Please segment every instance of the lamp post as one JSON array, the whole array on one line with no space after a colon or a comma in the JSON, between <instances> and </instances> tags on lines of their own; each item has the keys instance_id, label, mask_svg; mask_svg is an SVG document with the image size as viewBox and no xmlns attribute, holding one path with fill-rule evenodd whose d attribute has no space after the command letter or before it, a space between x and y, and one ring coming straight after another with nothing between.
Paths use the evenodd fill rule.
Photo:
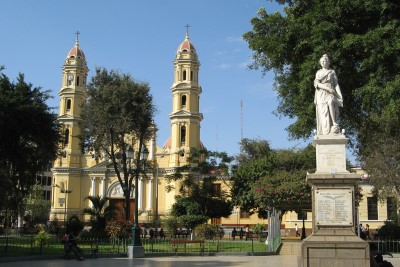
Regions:
<instances>
[{"instance_id":1,"label":"lamp post","mask_svg":"<svg viewBox=\"0 0 400 267\"><path fill-rule=\"evenodd\" d=\"M305 221L306 211L301 211L302 217L302 224L303 222L302 231L301 240L305 239L306 237Z\"/></svg>"},{"instance_id":2,"label":"lamp post","mask_svg":"<svg viewBox=\"0 0 400 267\"><path fill-rule=\"evenodd\" d=\"M72 189L68 189L67 186L67 181L65 184L65 188L63 187L60 189L61 193L64 193L64 228L66 227L67 215L67 197L69 193L72 193Z\"/></svg>"},{"instance_id":3,"label":"lamp post","mask_svg":"<svg viewBox=\"0 0 400 267\"><path fill-rule=\"evenodd\" d=\"M131 160L134 159L134 152L133 147L129 146L126 151L126 158L128 159L129 163L129 173L135 175L135 205L134 220L134 224L132 230L132 236L131 245L135 247L142 246L141 240L140 237L140 229L138 221L139 214L138 207L138 184L140 171L142 166L140 162L142 159L143 163L143 168L145 167L145 163L149 154L149 152L146 147L143 146L142 149L141 153L140 158L137 159L137 163L134 170L131 167Z\"/></svg>"}]
</instances>

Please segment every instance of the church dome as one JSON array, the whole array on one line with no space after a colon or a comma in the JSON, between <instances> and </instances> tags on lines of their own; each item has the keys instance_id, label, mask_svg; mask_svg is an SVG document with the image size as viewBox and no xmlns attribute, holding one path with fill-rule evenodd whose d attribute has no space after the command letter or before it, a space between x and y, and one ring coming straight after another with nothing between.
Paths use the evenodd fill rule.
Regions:
<instances>
[{"instance_id":1,"label":"church dome","mask_svg":"<svg viewBox=\"0 0 400 267\"><path fill-rule=\"evenodd\" d=\"M79 43L78 37L79 33L79 32L75 33L77 34L75 45L69 52L67 56L67 58L78 58L85 59L85 57L84 53L81 48L80 50Z\"/></svg>"},{"instance_id":2,"label":"church dome","mask_svg":"<svg viewBox=\"0 0 400 267\"><path fill-rule=\"evenodd\" d=\"M163 146L163 148L171 148L171 137L169 137L165 142Z\"/></svg>"},{"instance_id":3,"label":"church dome","mask_svg":"<svg viewBox=\"0 0 400 267\"><path fill-rule=\"evenodd\" d=\"M80 58L85 59L85 57L84 52L80 49L78 45L76 44L69 52L67 56L67 58Z\"/></svg>"},{"instance_id":4,"label":"church dome","mask_svg":"<svg viewBox=\"0 0 400 267\"><path fill-rule=\"evenodd\" d=\"M190 40L188 36L188 34L186 34L186 38L185 39L179 46L177 50L178 54L180 52L192 52L196 53L196 50L194 46Z\"/></svg>"}]
</instances>

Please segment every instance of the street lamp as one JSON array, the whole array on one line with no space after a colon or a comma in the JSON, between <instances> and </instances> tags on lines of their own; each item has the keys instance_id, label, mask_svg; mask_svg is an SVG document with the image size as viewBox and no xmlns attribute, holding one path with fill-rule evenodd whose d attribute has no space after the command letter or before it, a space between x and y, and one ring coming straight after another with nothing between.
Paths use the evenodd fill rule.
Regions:
<instances>
[{"instance_id":1,"label":"street lamp","mask_svg":"<svg viewBox=\"0 0 400 267\"><path fill-rule=\"evenodd\" d=\"M301 211L302 217L302 224L303 222L302 231L301 240L305 239L306 237L305 221L306 211Z\"/></svg>"},{"instance_id":2,"label":"street lamp","mask_svg":"<svg viewBox=\"0 0 400 267\"><path fill-rule=\"evenodd\" d=\"M67 198L68 194L72 193L72 189L68 189L67 186L67 182L65 182L65 188L62 183L62 185L59 192L64 193L64 228L66 227L67 215ZM59 187L56 183L55 186L55 187Z\"/></svg>"},{"instance_id":3,"label":"street lamp","mask_svg":"<svg viewBox=\"0 0 400 267\"><path fill-rule=\"evenodd\" d=\"M134 152L133 147L129 146L126 151L126 157L129 163L129 173L135 175L135 203L134 224L132 230L132 238L131 242L132 246L136 247L138 246L142 246L141 240L140 237L140 229L138 221L139 212L138 205L138 184L141 167L145 168L145 163L148 157L149 153L148 149L144 146L142 148L141 154L137 162L135 169L131 169L131 160L134 159ZM141 159L143 161L143 165L142 167L140 163Z\"/></svg>"}]
</instances>

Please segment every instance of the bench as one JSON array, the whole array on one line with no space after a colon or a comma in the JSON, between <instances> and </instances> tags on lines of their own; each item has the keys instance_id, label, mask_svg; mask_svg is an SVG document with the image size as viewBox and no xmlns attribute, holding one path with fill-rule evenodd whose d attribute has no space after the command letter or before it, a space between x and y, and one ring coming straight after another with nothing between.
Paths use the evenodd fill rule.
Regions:
<instances>
[{"instance_id":1,"label":"bench","mask_svg":"<svg viewBox=\"0 0 400 267\"><path fill-rule=\"evenodd\" d=\"M178 254L178 249L180 244L183 244L184 248L184 252L186 255L187 251L187 244L199 244L199 249L200 255L204 255L204 245L205 241L203 240L172 240L170 241L172 250L174 251L176 257Z\"/></svg>"},{"instance_id":2,"label":"bench","mask_svg":"<svg viewBox=\"0 0 400 267\"><path fill-rule=\"evenodd\" d=\"M90 240L81 240L77 242L79 254L80 253L84 255L85 254L90 254L91 256L91 258L97 258L98 248L98 244L96 241ZM64 259L70 259L71 257L71 253L73 253L73 252L66 243L64 246L64 250L65 254L64 255Z\"/></svg>"}]
</instances>

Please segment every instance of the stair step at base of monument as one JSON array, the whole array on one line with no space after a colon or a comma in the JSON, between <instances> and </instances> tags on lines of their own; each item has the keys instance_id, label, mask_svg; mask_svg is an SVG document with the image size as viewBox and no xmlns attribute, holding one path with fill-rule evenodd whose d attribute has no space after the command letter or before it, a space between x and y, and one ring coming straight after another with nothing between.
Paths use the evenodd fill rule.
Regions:
<instances>
[{"instance_id":1,"label":"stair step at base of monument","mask_svg":"<svg viewBox=\"0 0 400 267\"><path fill-rule=\"evenodd\" d=\"M302 243L293 241L294 242L283 242L279 253L281 255L294 255L301 256L301 249Z\"/></svg>"},{"instance_id":2,"label":"stair step at base of monument","mask_svg":"<svg viewBox=\"0 0 400 267\"><path fill-rule=\"evenodd\" d=\"M341 266L368 267L370 266L369 257L369 244L363 240L356 236L344 235L343 236L337 235L332 236L330 235L312 235L304 240L302 246L302 255L303 263L302 267L312 267Z\"/></svg>"}]
</instances>

